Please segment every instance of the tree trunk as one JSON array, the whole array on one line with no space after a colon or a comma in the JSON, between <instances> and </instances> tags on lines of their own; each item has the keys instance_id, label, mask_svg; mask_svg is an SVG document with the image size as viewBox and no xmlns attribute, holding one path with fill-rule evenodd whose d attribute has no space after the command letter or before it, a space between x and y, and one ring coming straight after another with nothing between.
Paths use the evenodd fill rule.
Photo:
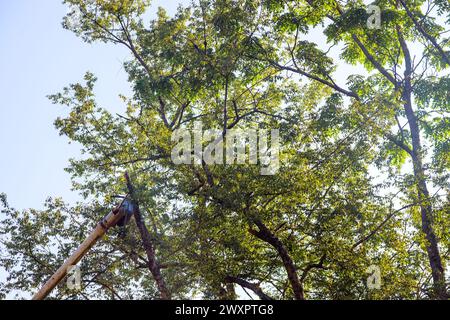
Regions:
<instances>
[{"instance_id":1,"label":"tree trunk","mask_svg":"<svg viewBox=\"0 0 450 320\"><path fill-rule=\"evenodd\" d=\"M153 245L151 236L143 220L138 203L134 198L134 189L129 177L126 173L127 186L134 205L135 206L134 215L138 229L140 233L145 251L148 259L148 267L157 285L160 295L161 299L166 300L170 300L171 296L169 291L161 274L159 263L157 261L155 251Z\"/></svg>"},{"instance_id":2,"label":"tree trunk","mask_svg":"<svg viewBox=\"0 0 450 320\"><path fill-rule=\"evenodd\" d=\"M412 104L412 90L411 78L413 73L411 56L408 47L399 27L397 27L397 31L399 39L405 59L405 76L403 92L404 108L411 134L411 141L413 149L411 155L413 163L415 181L417 189L421 212L422 227L422 231L425 235L427 241L426 248L431 269L434 287L434 292L437 299L448 299L445 282L445 274L439 251L437 238L432 227L432 218L433 210L430 201L431 201L428 189L423 161L422 147L418 120L414 112Z\"/></svg>"},{"instance_id":3,"label":"tree trunk","mask_svg":"<svg viewBox=\"0 0 450 320\"><path fill-rule=\"evenodd\" d=\"M406 103L405 108L411 133L411 137L413 148L413 153L412 157L414 170L414 174L417 186L418 198L420 205L422 225L422 231L425 235L427 241L426 248L432 273L435 294L438 299L447 299L447 295L445 281L445 274L440 255L438 246L438 242L432 226L432 218L433 210L430 201L430 196L426 182L425 171L422 161L420 135L416 117L408 103Z\"/></svg>"}]
</instances>

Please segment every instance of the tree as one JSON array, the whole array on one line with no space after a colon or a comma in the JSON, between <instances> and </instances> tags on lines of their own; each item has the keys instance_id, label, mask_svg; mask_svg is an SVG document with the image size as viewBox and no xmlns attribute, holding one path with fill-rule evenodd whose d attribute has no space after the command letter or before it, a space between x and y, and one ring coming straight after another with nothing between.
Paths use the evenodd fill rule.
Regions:
<instances>
[{"instance_id":1,"label":"tree","mask_svg":"<svg viewBox=\"0 0 450 320\"><path fill-rule=\"evenodd\" d=\"M127 47L132 57L125 65L135 96L123 99L127 107L123 115L113 115L96 104L94 92L96 77L87 72L84 83L71 85L50 99L69 108L69 114L54 122L60 133L82 145L85 158L71 161L69 169L75 186L85 197L88 204L68 208L59 200L49 200L46 210L18 212L2 201L6 218L0 233L7 253L0 259L10 273L10 280L1 290L35 290L49 275L111 204L115 195L127 192L123 172L129 171L134 185L134 196L150 235L157 269L148 274L149 260L134 227L123 240L112 235L83 260L82 272L95 278L83 277L84 290L70 293L62 285L53 298L157 298L161 296L236 299L235 285L251 291L261 299L376 299L447 298L445 267L449 252L448 179L448 78L442 70L446 67L445 21L440 25L432 21L433 10L421 14L422 1L376 2L383 9L382 30L367 29L368 14L358 1L199 1L179 10L173 18L160 9L156 19L145 25L143 18L148 1L66 0L79 20L74 25L65 20L64 26L88 42L103 41ZM258 166L209 164L175 165L170 157L174 144L170 136L178 129L194 129L197 122L207 129L218 128L225 139L229 129L279 129L282 137L280 170L273 176L261 176ZM367 75L350 74L346 88L333 78L336 68L332 47L339 49L342 61L363 65L368 71ZM383 289L373 292L365 286L368 266L377 264L382 271ZM325 35L332 48L323 49L324 43L307 40L310 33ZM412 42L420 43L418 61L411 57ZM445 2L435 2L441 12L449 12ZM74 218L83 228L67 223ZM384 175L383 181L375 182L379 173ZM413 169L407 169L408 157ZM168 286L162 289L160 279Z\"/></svg>"},{"instance_id":2,"label":"tree","mask_svg":"<svg viewBox=\"0 0 450 320\"><path fill-rule=\"evenodd\" d=\"M383 31L367 29L366 23L368 15L361 3L349 1L346 5L336 1L313 2L307 1L292 2L286 5L273 1L273 10L280 14L278 20L287 32L285 39L288 43L288 50L279 54L281 61L274 61L271 56L265 59L273 65L323 83L339 93L352 99L352 106L367 119L366 110L360 111L362 104L378 104L376 97L381 97L382 103L391 105L394 110L384 127L374 123L374 130L380 130L387 140L398 148L398 152L406 153L412 161L414 181L412 184L416 190L421 217L421 228L426 240L425 244L434 283L435 296L444 300L448 297L443 262L439 252L438 239L433 226L434 215L432 203L435 197L430 194L429 185L431 178L427 173L425 156L426 152L435 152L435 158L442 157L438 146L442 143L431 137L431 143L435 145L425 148L422 135L425 130L428 139L441 129L432 129L431 122L448 123L448 102L441 103L442 90L448 94L446 84L448 77L438 72L448 65L448 53L444 50L447 39L441 45L441 32L445 30L445 22L442 26L433 22L435 11L429 5L426 13L421 13L421 6L426 1L378 1L374 3L384 8ZM340 54L345 61L353 64L362 63L370 71L376 72L368 78L356 77L349 80L352 87L349 91L337 85L331 78L331 67L326 67L326 54L318 49L314 43L298 43L298 37L319 20L316 14L305 18L302 4L310 7L312 11L319 12L319 18L330 20L324 32L327 36L328 41L336 45L342 43L346 45ZM408 41L420 43L421 52L416 62L413 58ZM430 82L439 83L436 95L428 91L424 96L421 85L429 86ZM442 182L448 175L448 167L433 166L438 169L437 179ZM442 13L447 12L448 5L438 1L438 10ZM311 69L305 62L314 61L317 67ZM435 187L448 189L448 184L437 183ZM397 121L398 129L394 135L391 128ZM416 100L420 109L416 112L413 104ZM373 88L366 87L364 82L373 83ZM440 116L430 119L430 115L435 112ZM264 46L260 46L263 55L267 56ZM290 33L294 33L293 40L289 42ZM280 33L276 31L275 38L279 39ZM405 119L405 125L400 124L401 119ZM403 68L403 74L399 71Z\"/></svg>"}]
</instances>

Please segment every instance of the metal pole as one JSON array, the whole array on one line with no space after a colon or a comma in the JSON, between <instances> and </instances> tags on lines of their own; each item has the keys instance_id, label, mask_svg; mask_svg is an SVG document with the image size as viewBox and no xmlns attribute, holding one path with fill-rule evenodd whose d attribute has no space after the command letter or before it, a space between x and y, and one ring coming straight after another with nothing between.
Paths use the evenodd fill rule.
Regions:
<instances>
[{"instance_id":1,"label":"metal pole","mask_svg":"<svg viewBox=\"0 0 450 320\"><path fill-rule=\"evenodd\" d=\"M44 300L50 293L64 278L67 274L69 268L77 264L82 258L95 244L110 228L116 225L119 220L126 214L121 209L122 205L126 198L126 196L121 204L98 223L96 227L88 237L78 248L65 262L33 297L32 300Z\"/></svg>"}]
</instances>

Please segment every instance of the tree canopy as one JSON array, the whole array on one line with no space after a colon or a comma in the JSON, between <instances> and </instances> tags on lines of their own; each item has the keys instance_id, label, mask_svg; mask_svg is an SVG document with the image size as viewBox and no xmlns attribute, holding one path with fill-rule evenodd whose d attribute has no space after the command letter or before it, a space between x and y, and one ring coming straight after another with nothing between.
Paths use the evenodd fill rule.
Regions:
<instances>
[{"instance_id":1,"label":"tree canopy","mask_svg":"<svg viewBox=\"0 0 450 320\"><path fill-rule=\"evenodd\" d=\"M82 81L48 97L65 110L55 122L56 130L82 147L83 157L71 159L67 171L72 175L73 187L85 197L84 202L70 207L61 199L48 199L44 210L15 210L2 195L1 264L9 272L8 281L0 286L0 295L18 291L32 293L43 284L118 200L113 196L128 193L124 173L129 171L145 225L151 235L155 262L152 268L136 226L131 224L124 238L115 229L81 261L82 290L69 290L63 283L50 296L57 299L160 299L162 279L171 298L236 299L238 286L260 299L448 299L449 278L447 269L450 251L450 80L448 74L450 67L450 3L446 0L377 0L372 3L381 9L381 26L369 29L367 21L372 16L363 0L199 0L179 8L173 17L160 8L155 19L146 17L149 0L64 0L71 10L62 24L86 42L104 42L127 47L131 58L124 65L134 92L132 97L123 97L124 112L115 115L95 101L96 76L88 71ZM171 135L178 129L194 130L196 122L207 128L251 130L278 129L281 137L280 168L274 175L261 175L259 167L251 164L209 164L175 165L170 156L175 143ZM375 291L367 286L368 268L375 265L381 270L381 288ZM155 278L155 267L163 279Z\"/></svg>"}]
</instances>

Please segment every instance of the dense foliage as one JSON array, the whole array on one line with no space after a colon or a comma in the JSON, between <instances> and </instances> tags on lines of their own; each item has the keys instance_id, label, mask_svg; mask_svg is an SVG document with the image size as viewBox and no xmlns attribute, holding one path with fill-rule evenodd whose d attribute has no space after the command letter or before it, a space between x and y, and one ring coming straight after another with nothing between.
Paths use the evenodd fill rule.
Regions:
<instances>
[{"instance_id":1,"label":"dense foliage","mask_svg":"<svg viewBox=\"0 0 450 320\"><path fill-rule=\"evenodd\" d=\"M0 286L0 295L13 291L32 293L51 275L117 201L114 195L127 193L123 173L130 172L145 222L152 236L158 266L172 298L235 299L238 285L261 299L448 299L448 265L450 244L450 115L449 42L450 7L448 1L401 0L397 1L380 0L373 3L381 8L381 27L369 28L366 23L370 16L363 1L311 0L200 0L178 10L172 18L161 8L153 21L145 16L148 0L64 0L72 10L62 25L88 42L106 42L128 47L131 57L125 66L135 96L122 98L127 109L117 116L95 101L95 76L87 72L84 81L67 87L49 98L69 111L54 122L59 132L82 146L83 157L69 161L74 186L87 200L73 207L58 199L49 199L44 210L16 211L2 196L3 219L0 231L2 249L0 263L9 273L8 281ZM83 290L74 291L61 284L51 297L63 299L151 299L160 297L135 225L131 225L124 239L114 230L81 261ZM281 136L280 169L275 175L263 176L256 165L175 165L171 159L172 133L179 128L194 129L194 122L201 122L204 128L279 129ZM367 287L368 267L375 264L381 271L381 289L373 290ZM353 72L359 64L366 72Z\"/></svg>"}]
</instances>

